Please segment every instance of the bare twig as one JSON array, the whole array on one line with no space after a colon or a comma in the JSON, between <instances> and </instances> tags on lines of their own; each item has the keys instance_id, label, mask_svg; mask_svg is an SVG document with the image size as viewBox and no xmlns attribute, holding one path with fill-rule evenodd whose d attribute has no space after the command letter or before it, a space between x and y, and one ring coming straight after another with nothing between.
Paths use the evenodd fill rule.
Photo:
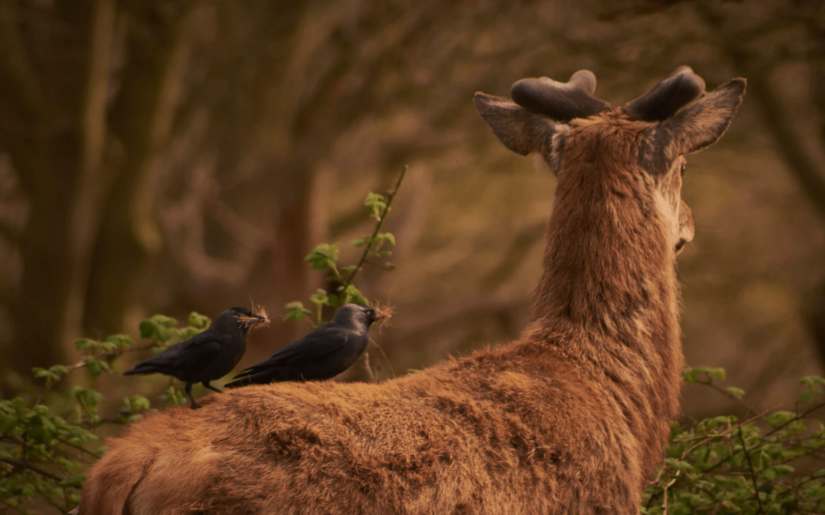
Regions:
<instances>
[{"instance_id":1,"label":"bare twig","mask_svg":"<svg viewBox=\"0 0 825 515\"><path fill-rule=\"evenodd\" d=\"M355 277L369 257L370 252L375 239L390 209L391 204L396 195L406 173L410 165L405 165L402 170L395 184L394 188L387 192L387 199L386 206L383 211L373 232L369 242L365 246L364 251L358 263L342 287L342 291L345 291L348 286L351 285Z\"/></svg>"},{"instance_id":2,"label":"bare twig","mask_svg":"<svg viewBox=\"0 0 825 515\"><path fill-rule=\"evenodd\" d=\"M684 440L684 442L692 440L701 440L683 452L681 456L682 461L686 459L690 452L703 445L715 439L725 437L735 430L741 431L741 427L760 418L764 417L764 413L754 416L728 429L721 433L713 435L692 438ZM702 474L706 474L729 460L736 454L731 447L729 457L721 460L712 466L702 471ZM662 466L659 471L655 479L648 484L655 485L660 479L662 474L666 467ZM659 494L652 494L645 507L650 508L652 504L659 496ZM672 486L678 478L676 478L668 484L668 488Z\"/></svg>"},{"instance_id":3,"label":"bare twig","mask_svg":"<svg viewBox=\"0 0 825 515\"><path fill-rule=\"evenodd\" d=\"M807 418L808 415L817 410L825 406L825 403L820 403L810 408L804 412L792 418L786 422L776 427L764 435L767 437L777 432L793 422Z\"/></svg>"},{"instance_id":4,"label":"bare twig","mask_svg":"<svg viewBox=\"0 0 825 515\"><path fill-rule=\"evenodd\" d=\"M728 435L728 433L732 432L738 428L741 433L741 426L749 423L764 416L764 414L760 414L752 417L738 425L730 428L723 432L705 437L701 437L703 439L683 452L681 458L684 459L688 456L688 454L698 447L699 447L717 438L721 438Z\"/></svg>"},{"instance_id":5,"label":"bare twig","mask_svg":"<svg viewBox=\"0 0 825 515\"><path fill-rule=\"evenodd\" d=\"M759 494L758 484L752 462L742 430L742 425L739 425L739 436L742 443L742 447L749 466L751 480L752 480L754 490L753 492L758 505L758 513L763 514L764 510Z\"/></svg>"},{"instance_id":6,"label":"bare twig","mask_svg":"<svg viewBox=\"0 0 825 515\"><path fill-rule=\"evenodd\" d=\"M99 359L113 357L118 357L124 354L149 349L158 346L156 342L138 347L133 347L125 349L106 351L100 351L96 356L87 356L76 363L72 365L67 366L67 373L71 371L85 366L90 358ZM63 373L60 378L64 375Z\"/></svg>"},{"instance_id":7,"label":"bare twig","mask_svg":"<svg viewBox=\"0 0 825 515\"><path fill-rule=\"evenodd\" d=\"M663 491L663 504L662 502L663 515L667 515L667 491L677 480L681 472L682 471L677 471L673 479L669 483L664 486Z\"/></svg>"},{"instance_id":8,"label":"bare twig","mask_svg":"<svg viewBox=\"0 0 825 515\"><path fill-rule=\"evenodd\" d=\"M101 457L101 454L88 450L80 446L73 444L70 442L57 437L55 439L63 444L73 448L84 453L86 453L95 458L98 459Z\"/></svg>"},{"instance_id":9,"label":"bare twig","mask_svg":"<svg viewBox=\"0 0 825 515\"><path fill-rule=\"evenodd\" d=\"M371 338L370 337L369 342L373 344L378 350L381 353L384 360L387 364L393 376L393 379L397 377L390 361L387 357L382 348Z\"/></svg>"},{"instance_id":10,"label":"bare twig","mask_svg":"<svg viewBox=\"0 0 825 515\"><path fill-rule=\"evenodd\" d=\"M715 390L736 401L746 408L748 409L748 415L750 415L759 412L756 409L741 399L735 396L726 390L712 383L712 378L707 381L695 381L694 385L695 384L699 384L707 386Z\"/></svg>"},{"instance_id":11,"label":"bare twig","mask_svg":"<svg viewBox=\"0 0 825 515\"><path fill-rule=\"evenodd\" d=\"M364 354L364 364L368 377L369 375L370 382L375 383L376 381L375 376L370 366L369 353L365 351Z\"/></svg>"},{"instance_id":12,"label":"bare twig","mask_svg":"<svg viewBox=\"0 0 825 515\"><path fill-rule=\"evenodd\" d=\"M0 461L16 467L23 468L30 470L40 475L56 481L62 481L62 478L40 468L27 462L10 458L0 458Z\"/></svg>"},{"instance_id":13,"label":"bare twig","mask_svg":"<svg viewBox=\"0 0 825 515\"><path fill-rule=\"evenodd\" d=\"M709 28L713 30L722 48L727 54L738 73L749 79L748 88L748 96L755 100L766 129L771 136L779 153L788 165L788 170L794 177L808 199L821 216L825 216L825 178L815 158L807 151L792 122L787 116L779 98L769 79L769 70L757 64L745 47L741 45L741 36L733 33L725 24L722 16L707 5L698 2L698 12Z\"/></svg>"}]
</instances>

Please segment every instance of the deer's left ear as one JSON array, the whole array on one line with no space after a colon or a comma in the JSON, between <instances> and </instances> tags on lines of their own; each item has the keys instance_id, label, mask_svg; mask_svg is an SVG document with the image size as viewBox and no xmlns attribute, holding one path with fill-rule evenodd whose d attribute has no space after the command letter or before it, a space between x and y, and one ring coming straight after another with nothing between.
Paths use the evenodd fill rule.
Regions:
<instances>
[{"instance_id":1,"label":"deer's left ear","mask_svg":"<svg viewBox=\"0 0 825 515\"><path fill-rule=\"evenodd\" d=\"M656 129L657 139L665 136L668 140L674 157L702 150L719 140L729 127L740 104L746 88L746 79L738 78L720 86L713 91L702 95L673 116L660 123Z\"/></svg>"},{"instance_id":2,"label":"deer's left ear","mask_svg":"<svg viewBox=\"0 0 825 515\"><path fill-rule=\"evenodd\" d=\"M521 155L525 155L535 151L539 152L547 159L550 153L552 144L552 137L557 128L555 122L542 115L534 113L523 108L508 99L478 92L474 95L474 102L479 112L499 139L508 149Z\"/></svg>"}]
</instances>

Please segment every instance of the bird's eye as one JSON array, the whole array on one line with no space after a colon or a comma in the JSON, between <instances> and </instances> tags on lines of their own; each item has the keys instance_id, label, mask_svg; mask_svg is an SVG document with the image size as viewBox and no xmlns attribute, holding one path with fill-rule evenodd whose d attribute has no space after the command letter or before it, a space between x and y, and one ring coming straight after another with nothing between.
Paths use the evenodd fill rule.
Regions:
<instances>
[{"instance_id":1,"label":"bird's eye","mask_svg":"<svg viewBox=\"0 0 825 515\"><path fill-rule=\"evenodd\" d=\"M686 162L683 162L681 166L681 168L680 172L681 176L684 176L686 168Z\"/></svg>"}]
</instances>

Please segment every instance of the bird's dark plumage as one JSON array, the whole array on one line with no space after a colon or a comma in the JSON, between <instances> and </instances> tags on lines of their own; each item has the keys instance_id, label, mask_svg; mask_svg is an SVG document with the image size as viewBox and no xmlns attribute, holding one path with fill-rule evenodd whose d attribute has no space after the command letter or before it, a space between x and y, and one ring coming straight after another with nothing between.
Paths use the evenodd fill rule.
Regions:
<instances>
[{"instance_id":1,"label":"bird's dark plumage","mask_svg":"<svg viewBox=\"0 0 825 515\"><path fill-rule=\"evenodd\" d=\"M364 350L368 342L368 331L370 326L376 319L376 312L371 308L357 304L347 304L340 307L331 321L321 325L302 338L282 348L266 359L246 369L225 386L230 388L253 384L267 384L273 382L290 381L322 380L331 378L349 368L358 358Z\"/></svg>"},{"instance_id":2,"label":"bird's dark plumage","mask_svg":"<svg viewBox=\"0 0 825 515\"><path fill-rule=\"evenodd\" d=\"M248 330L259 323L267 322L266 318L255 314L244 308L235 307L223 312L211 327L186 341L174 344L162 352L137 364L132 370L126 371L124 375L159 373L172 376L186 383L185 390L193 409L198 407L191 394L192 384L200 382L207 388L220 393L220 390L210 385L210 381L218 379L229 373L235 367L246 351L246 335Z\"/></svg>"}]
</instances>

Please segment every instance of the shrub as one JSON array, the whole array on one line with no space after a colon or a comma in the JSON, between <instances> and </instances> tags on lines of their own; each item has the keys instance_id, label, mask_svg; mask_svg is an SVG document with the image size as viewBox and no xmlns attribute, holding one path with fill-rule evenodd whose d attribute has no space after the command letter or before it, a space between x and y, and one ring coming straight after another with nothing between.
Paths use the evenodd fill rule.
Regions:
<instances>
[{"instance_id":1,"label":"shrub","mask_svg":"<svg viewBox=\"0 0 825 515\"><path fill-rule=\"evenodd\" d=\"M33 368L33 375L43 386L33 393L22 393L9 400L0 400L0 511L14 510L20 513L38 513L37 507L47 504L65 513L78 505L86 470L104 451L103 443L94 431L104 425L120 425L140 420L147 412L160 410L165 406L187 405L188 401L183 391L177 387L174 378L170 378L168 388L160 397L163 405L153 406L149 398L141 395L126 396L116 418L102 418L99 409L106 395L94 386L97 378L103 374L115 374L113 364L122 354L150 349L160 352L172 344L189 339L209 327L211 321L205 316L194 312L189 315L187 326L180 327L174 318L158 314L140 322L138 329L141 338L149 340L148 344L137 346L129 335L115 334L103 340L81 339L75 342L76 349L88 355L73 365L55 365L47 369ZM395 245L394 234L379 231L406 172L405 166L392 190L385 196L370 192L364 203L376 223L372 233L352 243L357 248L364 248L356 265L342 267L338 262L338 245L325 243L317 246L306 258L314 270L326 270L332 293L320 289L309 297L316 311L308 311L300 300L286 304L285 320L308 320L312 326L323 323L323 307L333 308L349 302L369 303L353 282L363 265L375 258L391 256L386 244ZM86 370L87 380L73 376L75 383L92 383L89 388L76 385L55 389L54 385L76 370ZM392 270L393 265L386 263L382 267Z\"/></svg>"}]
</instances>

